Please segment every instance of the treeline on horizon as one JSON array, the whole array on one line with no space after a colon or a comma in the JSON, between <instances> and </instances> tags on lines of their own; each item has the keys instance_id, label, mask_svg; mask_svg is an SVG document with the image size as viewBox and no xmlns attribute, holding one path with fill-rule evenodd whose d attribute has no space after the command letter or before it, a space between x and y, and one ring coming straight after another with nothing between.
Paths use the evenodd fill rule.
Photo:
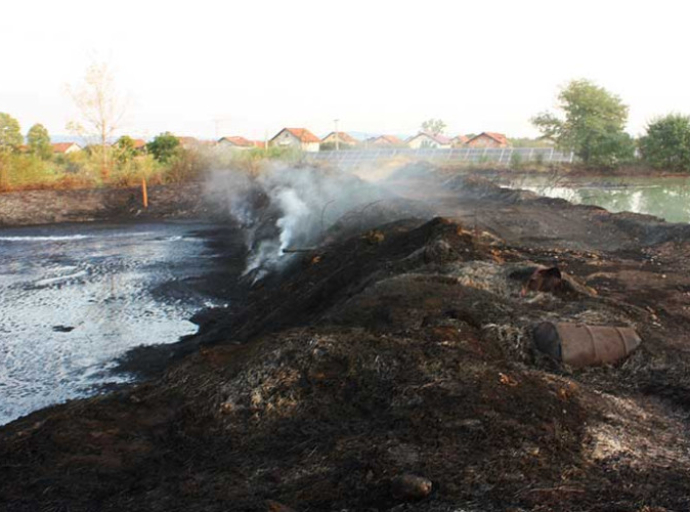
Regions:
<instances>
[{"instance_id":1,"label":"treeline on horizon","mask_svg":"<svg viewBox=\"0 0 690 512\"><path fill-rule=\"evenodd\" d=\"M25 140L18 121L9 114L0 112L0 192L5 191L46 188L91 188L103 186L123 187L138 185L143 179L152 184L176 183L195 179L209 166L248 164L250 170L256 170L257 161L266 158L295 159L299 157L294 150L284 150L279 148L257 149L239 152L224 151L220 148L184 147L179 138L168 132L159 135L145 145L137 147L135 140L125 134L114 145L106 144L106 136L100 133L93 138L99 142L85 146L84 150L68 154L54 153L49 133L40 123L28 129ZM549 143L562 150L575 152L579 165L606 170L629 164L641 164L655 170L674 172L690 172L690 116L674 113L655 119L648 124L644 135L636 140L625 131L629 108L618 96L587 80L581 79L572 81L560 90L557 99L557 112L543 112L530 120L541 132L540 144ZM517 147L527 139L513 139Z\"/></svg>"},{"instance_id":2,"label":"treeline on horizon","mask_svg":"<svg viewBox=\"0 0 690 512\"><path fill-rule=\"evenodd\" d=\"M557 100L557 113L545 112L532 118L532 124L542 132L542 139L552 141L558 148L574 152L580 162L590 167L612 168L625 164L640 162L653 169L677 172L690 172L690 116L677 113L671 113L653 120L646 126L645 135L635 140L625 130L629 109L618 96L588 80L581 79L572 81L560 90Z\"/></svg>"},{"instance_id":3,"label":"treeline on horizon","mask_svg":"<svg viewBox=\"0 0 690 512\"><path fill-rule=\"evenodd\" d=\"M222 147L184 146L179 138L168 132L160 134L144 145L137 145L135 139L127 135L122 136L113 144L91 143L77 151L68 154L55 152L47 128L37 123L28 130L25 140L17 120L5 113L0 113L0 192L42 189L65 189L138 186L144 180L151 185L179 183L197 179L203 171L213 165L255 167L257 161L264 158L296 159L294 152L277 148L270 148L268 152L258 148L240 153L229 151Z\"/></svg>"}]
</instances>

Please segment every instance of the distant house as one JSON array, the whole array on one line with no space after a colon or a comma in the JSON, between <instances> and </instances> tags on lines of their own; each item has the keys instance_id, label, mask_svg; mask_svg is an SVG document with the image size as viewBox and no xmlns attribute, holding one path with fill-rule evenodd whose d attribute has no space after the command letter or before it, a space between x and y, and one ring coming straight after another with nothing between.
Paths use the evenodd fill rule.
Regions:
<instances>
[{"instance_id":1,"label":"distant house","mask_svg":"<svg viewBox=\"0 0 690 512\"><path fill-rule=\"evenodd\" d=\"M239 136L226 136L218 140L218 144L223 147L227 147L235 149L243 150L247 150L256 147L255 143L243 137Z\"/></svg>"},{"instance_id":2,"label":"distant house","mask_svg":"<svg viewBox=\"0 0 690 512\"><path fill-rule=\"evenodd\" d=\"M427 148L434 149L447 149L451 147L451 139L442 135L438 134L435 135L427 132L421 132L405 141L407 146L413 149Z\"/></svg>"},{"instance_id":3,"label":"distant house","mask_svg":"<svg viewBox=\"0 0 690 512\"><path fill-rule=\"evenodd\" d=\"M138 151L144 151L146 148L146 141L142 139L133 139L133 141L134 149Z\"/></svg>"},{"instance_id":4,"label":"distant house","mask_svg":"<svg viewBox=\"0 0 690 512\"><path fill-rule=\"evenodd\" d=\"M331 132L325 137L321 141L322 144L327 144L335 146L337 140L339 145L348 146L355 146L360 142L345 132Z\"/></svg>"},{"instance_id":5,"label":"distant house","mask_svg":"<svg viewBox=\"0 0 690 512\"><path fill-rule=\"evenodd\" d=\"M185 149L195 148L200 144L199 140L193 137L183 136L176 136L177 139L181 147Z\"/></svg>"},{"instance_id":6,"label":"distant house","mask_svg":"<svg viewBox=\"0 0 690 512\"><path fill-rule=\"evenodd\" d=\"M504 148L509 147L509 143L505 135L493 132L483 132L466 142L466 147L491 148Z\"/></svg>"},{"instance_id":7,"label":"distant house","mask_svg":"<svg viewBox=\"0 0 690 512\"><path fill-rule=\"evenodd\" d=\"M269 142L270 146L286 148L296 148L306 152L318 152L320 148L320 139L307 129L303 128L284 128L275 135Z\"/></svg>"},{"instance_id":8,"label":"distant house","mask_svg":"<svg viewBox=\"0 0 690 512\"><path fill-rule=\"evenodd\" d=\"M83 150L82 147L78 144L74 142L64 142L62 143L52 143L53 152L59 154L69 154Z\"/></svg>"},{"instance_id":9,"label":"distant house","mask_svg":"<svg viewBox=\"0 0 690 512\"><path fill-rule=\"evenodd\" d=\"M254 147L262 149L266 149L266 142L264 141L252 141L252 143L254 146Z\"/></svg>"},{"instance_id":10,"label":"distant house","mask_svg":"<svg viewBox=\"0 0 690 512\"><path fill-rule=\"evenodd\" d=\"M377 137L373 137L367 140L366 143L369 146L381 146L385 147L402 146L404 145L403 141L397 137L392 135L382 135Z\"/></svg>"},{"instance_id":11,"label":"distant house","mask_svg":"<svg viewBox=\"0 0 690 512\"><path fill-rule=\"evenodd\" d=\"M457 136L452 138L451 141L451 147L457 148L458 147L462 147L466 145L469 140L468 136L463 135L459 135Z\"/></svg>"}]
</instances>

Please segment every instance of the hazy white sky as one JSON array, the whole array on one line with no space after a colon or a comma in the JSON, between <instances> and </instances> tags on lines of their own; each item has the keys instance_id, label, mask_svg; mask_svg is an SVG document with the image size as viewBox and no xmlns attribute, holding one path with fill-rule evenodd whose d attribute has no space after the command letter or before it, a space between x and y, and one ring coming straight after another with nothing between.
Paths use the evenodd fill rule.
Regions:
<instances>
[{"instance_id":1,"label":"hazy white sky","mask_svg":"<svg viewBox=\"0 0 690 512\"><path fill-rule=\"evenodd\" d=\"M629 130L637 135L652 117L672 111L690 113L690 74L687 69L689 2L658 0L653 2L609 1L411 1L351 0L344 2L282 0L166 2L150 1L40 1L3 3L0 15L0 110L18 118L24 132L35 122L42 122L53 133L66 133L65 124L76 117L70 98L64 93L65 84L79 82L90 61L108 61L114 70L119 90L132 98L123 132L148 137L168 129L178 134L213 138L218 124L219 135L271 136L284 126L305 126L321 136L332 129L336 117L344 130L405 134L415 132L424 119L437 116L447 121L449 134L497 130L511 136L535 136L528 118L554 104L558 86L573 78L588 78L618 94L630 107Z\"/></svg>"}]
</instances>

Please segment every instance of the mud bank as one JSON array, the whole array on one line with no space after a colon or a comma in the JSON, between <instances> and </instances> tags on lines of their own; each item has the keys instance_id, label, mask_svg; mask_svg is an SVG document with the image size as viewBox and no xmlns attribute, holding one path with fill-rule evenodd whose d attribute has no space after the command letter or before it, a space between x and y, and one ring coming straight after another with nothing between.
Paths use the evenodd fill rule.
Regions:
<instances>
[{"instance_id":1,"label":"mud bank","mask_svg":"<svg viewBox=\"0 0 690 512\"><path fill-rule=\"evenodd\" d=\"M494 187L488 183L431 171L421 181L399 185L417 200L421 192L443 217L405 219L329 241L295 258L289 270L249 288L241 305L205 314L197 349L171 366L159 379L106 396L74 402L35 413L0 429L0 502L5 510L338 510L517 511L536 510L658 511L688 509L690 459L688 350L690 274L690 240L687 229L646 217L608 212ZM644 343L630 358L614 366L573 370L537 353L531 339L531 326L543 320L629 326L638 330ZM577 285L571 294L524 293L524 278L539 264L556 264ZM431 490L414 503L398 489L404 474L419 475L431 481Z\"/></svg>"},{"instance_id":2,"label":"mud bank","mask_svg":"<svg viewBox=\"0 0 690 512\"><path fill-rule=\"evenodd\" d=\"M198 183L190 183L183 185L169 185L150 187L148 191L149 195L149 209L143 208L141 188L125 189L59 190L24 191L0 194L0 227L48 224L67 222L108 221L124 221L128 219L150 219L199 217L210 214L213 210L203 199L202 185Z\"/></svg>"}]
</instances>

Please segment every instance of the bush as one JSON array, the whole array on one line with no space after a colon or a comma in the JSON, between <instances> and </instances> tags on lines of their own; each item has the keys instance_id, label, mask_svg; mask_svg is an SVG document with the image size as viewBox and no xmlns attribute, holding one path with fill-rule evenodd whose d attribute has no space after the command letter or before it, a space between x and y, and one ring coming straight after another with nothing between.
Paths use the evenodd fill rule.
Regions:
<instances>
[{"instance_id":1,"label":"bush","mask_svg":"<svg viewBox=\"0 0 690 512\"><path fill-rule=\"evenodd\" d=\"M510 165L512 169L518 170L522 167L523 161L522 155L519 152L513 151L510 158Z\"/></svg>"},{"instance_id":2,"label":"bush","mask_svg":"<svg viewBox=\"0 0 690 512\"><path fill-rule=\"evenodd\" d=\"M326 143L322 143L320 146L320 151L331 151L336 149L336 146L334 142L330 142ZM340 142L338 150L352 150L357 148L350 144L345 144L347 143Z\"/></svg>"},{"instance_id":3,"label":"bush","mask_svg":"<svg viewBox=\"0 0 690 512\"><path fill-rule=\"evenodd\" d=\"M150 153L160 162L167 162L173 158L178 153L178 149L180 145L179 139L169 132L165 132L155 137L153 141L149 142L146 146L149 153Z\"/></svg>"},{"instance_id":4,"label":"bush","mask_svg":"<svg viewBox=\"0 0 690 512\"><path fill-rule=\"evenodd\" d=\"M583 160L591 165L607 167L613 167L624 163L628 163L634 160L635 150L635 144L631 136L624 132L602 131L590 141L588 149L588 158Z\"/></svg>"},{"instance_id":5,"label":"bush","mask_svg":"<svg viewBox=\"0 0 690 512\"><path fill-rule=\"evenodd\" d=\"M45 162L38 157L33 155L9 154L4 154L0 159L0 189L7 191L24 189L30 186L37 188L47 187L54 181L55 177L50 168Z\"/></svg>"},{"instance_id":6,"label":"bush","mask_svg":"<svg viewBox=\"0 0 690 512\"><path fill-rule=\"evenodd\" d=\"M117 187L131 187L140 185L144 178L148 183L153 185L164 183L164 176L165 168L160 165L151 155L138 155L123 163L121 162L115 169L111 176L111 184Z\"/></svg>"},{"instance_id":7,"label":"bush","mask_svg":"<svg viewBox=\"0 0 690 512\"><path fill-rule=\"evenodd\" d=\"M168 167L164 175L164 179L166 183L179 183L197 179L204 170L208 169L210 163L207 154L199 150L184 150L180 149L168 160Z\"/></svg>"},{"instance_id":8,"label":"bush","mask_svg":"<svg viewBox=\"0 0 690 512\"><path fill-rule=\"evenodd\" d=\"M678 114L671 114L664 117L656 119L647 126L646 135L641 138L639 145L643 160L654 168L678 171L690 171L690 117Z\"/></svg>"}]
</instances>

